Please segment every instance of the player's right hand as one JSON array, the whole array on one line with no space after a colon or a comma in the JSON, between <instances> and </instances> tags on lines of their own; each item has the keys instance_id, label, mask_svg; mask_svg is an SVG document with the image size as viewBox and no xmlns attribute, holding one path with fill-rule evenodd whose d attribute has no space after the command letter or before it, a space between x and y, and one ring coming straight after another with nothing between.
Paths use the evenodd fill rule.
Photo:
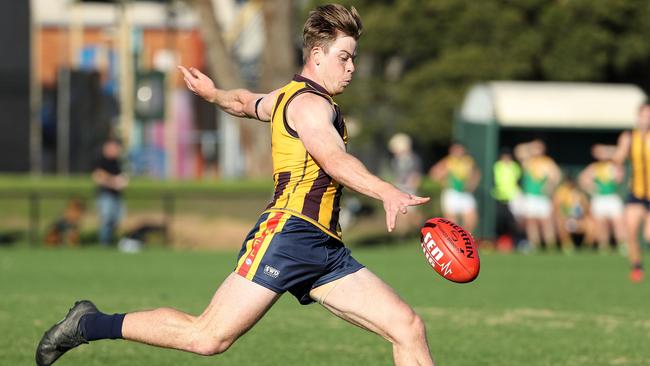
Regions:
<instances>
[{"instance_id":1,"label":"player's right hand","mask_svg":"<svg viewBox=\"0 0 650 366\"><path fill-rule=\"evenodd\" d=\"M179 65L178 68L183 74L184 80L188 88L197 95L210 102L214 102L214 98L215 88L214 82L207 76L191 66L189 69L183 66Z\"/></svg>"},{"instance_id":2,"label":"player's right hand","mask_svg":"<svg viewBox=\"0 0 650 366\"><path fill-rule=\"evenodd\" d=\"M395 229L398 212L406 215L408 206L414 206L423 204L429 201L430 197L421 197L409 194L394 187L381 196L386 214L386 222L388 231L391 232Z\"/></svg>"}]
</instances>

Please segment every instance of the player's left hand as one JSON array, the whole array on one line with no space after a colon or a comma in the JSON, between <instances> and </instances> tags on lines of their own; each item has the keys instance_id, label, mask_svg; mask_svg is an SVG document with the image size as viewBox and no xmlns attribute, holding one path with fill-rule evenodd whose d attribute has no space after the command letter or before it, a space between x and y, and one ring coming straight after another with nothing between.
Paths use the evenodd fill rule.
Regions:
<instances>
[{"instance_id":1,"label":"player's left hand","mask_svg":"<svg viewBox=\"0 0 650 366\"><path fill-rule=\"evenodd\" d=\"M179 65L178 68L183 74L184 80L188 88L197 95L210 102L213 102L214 98L215 88L214 82L206 75L202 73L197 69L190 67L189 69Z\"/></svg>"}]
</instances>

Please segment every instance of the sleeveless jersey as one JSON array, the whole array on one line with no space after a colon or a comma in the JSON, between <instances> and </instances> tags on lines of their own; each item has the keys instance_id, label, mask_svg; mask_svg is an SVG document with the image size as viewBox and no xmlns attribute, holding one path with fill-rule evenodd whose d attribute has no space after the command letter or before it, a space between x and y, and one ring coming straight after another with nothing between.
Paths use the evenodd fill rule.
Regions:
<instances>
[{"instance_id":1,"label":"sleeveless jersey","mask_svg":"<svg viewBox=\"0 0 650 366\"><path fill-rule=\"evenodd\" d=\"M289 126L286 115L288 106L295 97L304 93L313 93L326 99L335 109L335 117L333 125L347 146L347 132L342 115L338 106L323 87L300 75L295 75L292 81L280 90L273 108L270 125L271 133L273 172L275 190L273 200L267 207L267 211L282 211L306 220L337 239L341 240L341 230L339 224L340 201L343 187L322 169L305 148L296 131Z\"/></svg>"},{"instance_id":2,"label":"sleeveless jersey","mask_svg":"<svg viewBox=\"0 0 650 366\"><path fill-rule=\"evenodd\" d=\"M550 159L546 156L532 157L529 162L524 167L524 172L522 182L522 189L527 194L539 196L545 196L544 188L548 177L548 167L551 163Z\"/></svg>"},{"instance_id":3,"label":"sleeveless jersey","mask_svg":"<svg viewBox=\"0 0 650 366\"><path fill-rule=\"evenodd\" d=\"M618 189L618 184L616 181L616 168L614 164L610 161L601 161L594 163L594 177L595 195L606 195L613 194L617 193Z\"/></svg>"},{"instance_id":4,"label":"sleeveless jersey","mask_svg":"<svg viewBox=\"0 0 650 366\"><path fill-rule=\"evenodd\" d=\"M472 172L474 165L474 160L468 155L466 155L461 157L449 156L446 163L448 171L447 180L447 188L460 192L466 191L466 186Z\"/></svg>"},{"instance_id":5,"label":"sleeveless jersey","mask_svg":"<svg viewBox=\"0 0 650 366\"><path fill-rule=\"evenodd\" d=\"M631 133L631 137L630 158L632 170L631 179L631 191L634 196L640 199L650 199L650 133L647 132L643 133L637 130L633 130Z\"/></svg>"}]
</instances>

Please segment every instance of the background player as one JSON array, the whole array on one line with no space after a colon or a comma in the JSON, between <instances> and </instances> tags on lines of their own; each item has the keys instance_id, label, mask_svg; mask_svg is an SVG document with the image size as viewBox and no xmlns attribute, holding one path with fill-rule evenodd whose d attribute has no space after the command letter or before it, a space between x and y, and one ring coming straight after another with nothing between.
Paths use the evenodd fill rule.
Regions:
<instances>
[{"instance_id":1,"label":"background player","mask_svg":"<svg viewBox=\"0 0 650 366\"><path fill-rule=\"evenodd\" d=\"M478 218L476 205L476 201L473 195L474 191L477 187L481 177L480 172L473 159L467 152L464 146L458 143L453 143L449 148L449 154L429 169L429 176L436 181L441 182L444 188L441 194L441 205L443 216L455 222L461 223L467 231L472 232L476 227Z\"/></svg>"},{"instance_id":2,"label":"background player","mask_svg":"<svg viewBox=\"0 0 650 366\"><path fill-rule=\"evenodd\" d=\"M613 232L618 247L621 248L625 243L625 224L623 218L623 203L618 193L620 185L624 178L624 170L621 165L615 163L605 155L599 153L598 145L592 146L592 155L597 161L590 164L581 172L578 178L578 182L583 189L591 195L591 215L595 223L594 228L598 242L600 252L608 251L610 247L611 232Z\"/></svg>"},{"instance_id":3,"label":"background player","mask_svg":"<svg viewBox=\"0 0 650 366\"><path fill-rule=\"evenodd\" d=\"M515 147L515 157L521 162L523 170L522 189L524 197L523 199L526 235L531 249L535 250L539 248L541 242L540 229L546 246L556 245L555 231L552 218L552 209L550 197L554 189L561 180L561 172L554 160L545 154L545 144L540 140L534 140L529 142L520 144Z\"/></svg>"},{"instance_id":4,"label":"background player","mask_svg":"<svg viewBox=\"0 0 650 366\"><path fill-rule=\"evenodd\" d=\"M631 131L625 131L619 137L616 151L613 159L616 163L623 164L627 158L631 163L630 192L625 204L624 215L627 229L628 257L631 265L630 280L637 283L642 280L644 275L640 245L638 237L642 222L644 222L644 231L643 236L645 240L650 240L650 216L648 212L650 205L650 178L647 174L650 169L650 135L649 131L650 125L650 106L647 102L639 107L637 118L636 128Z\"/></svg>"}]
</instances>

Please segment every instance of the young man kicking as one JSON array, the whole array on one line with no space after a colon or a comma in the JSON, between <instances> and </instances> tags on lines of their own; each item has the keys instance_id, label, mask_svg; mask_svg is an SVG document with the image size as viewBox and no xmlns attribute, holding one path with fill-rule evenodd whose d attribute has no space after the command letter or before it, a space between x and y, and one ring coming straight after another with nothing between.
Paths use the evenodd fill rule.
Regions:
<instances>
[{"instance_id":1,"label":"young man kicking","mask_svg":"<svg viewBox=\"0 0 650 366\"><path fill-rule=\"evenodd\" d=\"M38 365L50 365L66 351L88 341L110 338L121 338L157 346L182 350L204 355L212 355L224 352L259 320L284 292L289 291L302 304L317 302L344 320L378 334L392 343L395 365L433 365L426 338L423 321L389 286L353 258L342 242L338 218L341 193L344 186L382 201L386 214L386 224L389 231L394 229L397 215L407 213L407 207L426 203L428 199L405 193L370 173L361 162L346 152L347 134L342 114L332 97L343 92L352 79L357 42L361 34L362 24L356 9L327 4L311 12L303 30L303 70L285 86L268 94L255 94L243 89L227 90L217 89L209 78L196 69L179 67L190 90L232 115L257 119L271 124L275 195L244 242L234 271L225 279L202 314L195 316L170 308L111 315L103 314L89 301L78 302L63 320L45 333L37 349L36 356Z\"/></svg>"}]
</instances>

